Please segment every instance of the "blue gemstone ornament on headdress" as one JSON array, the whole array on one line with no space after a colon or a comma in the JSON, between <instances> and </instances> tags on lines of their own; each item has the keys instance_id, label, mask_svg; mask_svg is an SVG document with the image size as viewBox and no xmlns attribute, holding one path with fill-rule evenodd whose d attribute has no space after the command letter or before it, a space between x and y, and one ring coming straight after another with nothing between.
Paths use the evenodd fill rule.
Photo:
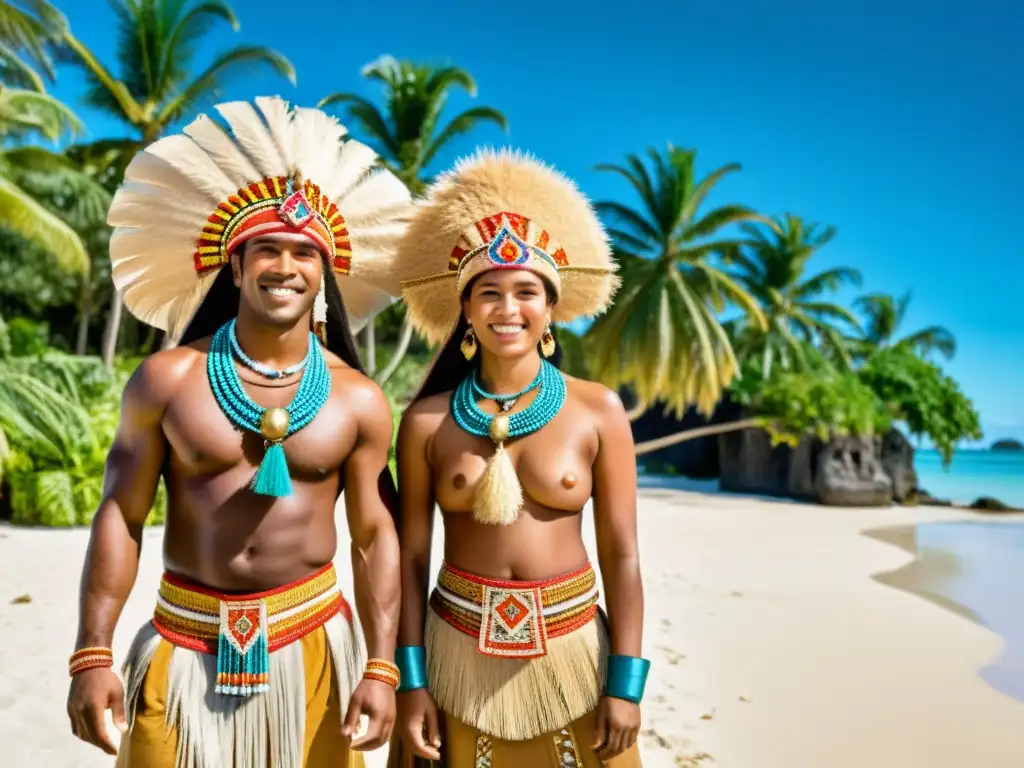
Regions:
<instances>
[{"instance_id":1,"label":"blue gemstone ornament on headdress","mask_svg":"<svg viewBox=\"0 0 1024 768\"><path fill-rule=\"evenodd\" d=\"M488 255L491 262L503 266L518 266L524 264L530 257L530 246L519 238L505 226L502 227L488 247Z\"/></svg>"}]
</instances>

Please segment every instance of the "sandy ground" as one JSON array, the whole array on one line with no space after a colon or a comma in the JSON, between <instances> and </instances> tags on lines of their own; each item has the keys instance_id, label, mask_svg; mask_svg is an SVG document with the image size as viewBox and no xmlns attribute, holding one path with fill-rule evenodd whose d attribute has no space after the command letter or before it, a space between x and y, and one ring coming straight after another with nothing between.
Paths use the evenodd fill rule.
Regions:
<instances>
[{"instance_id":1,"label":"sandy ground","mask_svg":"<svg viewBox=\"0 0 1024 768\"><path fill-rule=\"evenodd\" d=\"M921 585L896 583L914 557L899 543L862 532L932 520L979 519L970 513L945 509L838 509L646 488L641 492L640 531L646 598L645 654L654 661L643 710L642 752L646 768L689 766L735 768L940 768L969 765L979 768L1016 768L1024 764L1024 705L988 687L976 672L1001 654L1001 638L964 616L908 591ZM4 768L110 768L113 759L73 739L65 716L66 660L73 644L77 617L77 585L88 532L2 528L0 532L0 739ZM116 634L115 647L123 652L136 628L148 618L160 573L160 529L147 531L139 578ZM339 558L344 589L351 595L351 568ZM369 755L368 767L384 766L385 749ZM584 530L590 552L596 552L589 518ZM31 602L11 602L27 593Z\"/></svg>"}]
</instances>

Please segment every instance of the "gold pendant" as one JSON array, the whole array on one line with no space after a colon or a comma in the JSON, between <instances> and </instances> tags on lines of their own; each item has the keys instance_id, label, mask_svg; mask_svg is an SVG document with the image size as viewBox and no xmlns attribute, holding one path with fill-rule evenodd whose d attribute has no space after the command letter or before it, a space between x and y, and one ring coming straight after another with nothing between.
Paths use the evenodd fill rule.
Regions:
<instances>
[{"instance_id":1,"label":"gold pendant","mask_svg":"<svg viewBox=\"0 0 1024 768\"><path fill-rule=\"evenodd\" d=\"M505 415L494 416L489 426L488 431L490 437L494 443L499 444L505 441L509 435L509 418Z\"/></svg>"},{"instance_id":2,"label":"gold pendant","mask_svg":"<svg viewBox=\"0 0 1024 768\"><path fill-rule=\"evenodd\" d=\"M272 442L277 442L282 440L287 433L290 421L290 415L286 408L269 408L263 411L260 421L260 431L264 438Z\"/></svg>"}]
</instances>

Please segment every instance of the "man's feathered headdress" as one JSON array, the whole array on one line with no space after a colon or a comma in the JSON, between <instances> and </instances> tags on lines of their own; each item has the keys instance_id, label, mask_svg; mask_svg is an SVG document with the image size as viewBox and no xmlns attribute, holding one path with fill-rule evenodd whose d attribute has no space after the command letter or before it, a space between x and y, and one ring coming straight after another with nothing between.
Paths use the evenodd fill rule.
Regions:
<instances>
[{"instance_id":1,"label":"man's feathered headdress","mask_svg":"<svg viewBox=\"0 0 1024 768\"><path fill-rule=\"evenodd\" d=\"M371 169L378 155L370 148L346 137L347 130L330 116L316 109L292 108L279 97L257 97L254 102L227 102L214 107L227 123L227 130L205 113L184 128L183 133L162 138L138 153L130 164L107 217L115 228L110 244L113 280L128 309L138 318L179 338L234 250L251 237L282 232L303 233L323 251L336 276L354 333L393 301L397 292L372 275L387 271L373 265L390 260L406 225L411 208L410 192L399 179L385 169ZM316 325L326 321L326 305L322 289L313 310Z\"/></svg>"}]
</instances>

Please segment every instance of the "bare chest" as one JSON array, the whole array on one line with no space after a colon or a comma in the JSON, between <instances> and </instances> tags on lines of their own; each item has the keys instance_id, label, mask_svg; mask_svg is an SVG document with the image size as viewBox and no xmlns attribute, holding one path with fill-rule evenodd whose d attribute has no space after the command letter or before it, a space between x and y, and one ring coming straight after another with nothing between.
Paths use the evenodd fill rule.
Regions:
<instances>
[{"instance_id":1,"label":"bare chest","mask_svg":"<svg viewBox=\"0 0 1024 768\"><path fill-rule=\"evenodd\" d=\"M263 436L240 427L231 421L218 404L206 379L205 372L196 377L170 405L164 419L164 430L172 450L176 468L191 474L218 474L242 465L257 466L262 460L265 450ZM336 472L350 451L355 441L355 419L348 409L340 392L332 391L326 403L310 423L284 440L284 449L292 476L314 479ZM291 404L297 387L270 387L246 386L249 396L258 406L283 408Z\"/></svg>"},{"instance_id":2,"label":"bare chest","mask_svg":"<svg viewBox=\"0 0 1024 768\"><path fill-rule=\"evenodd\" d=\"M592 488L592 468L597 450L596 430L584 410L574 404L566 403L561 412L538 432L509 440L505 446L526 496L538 505L552 509L578 511L590 497ZM431 445L431 458L437 502L447 512L471 511L474 489L485 471L487 460L494 454L495 446L489 438L478 437L463 431L449 415L441 425Z\"/></svg>"}]
</instances>

